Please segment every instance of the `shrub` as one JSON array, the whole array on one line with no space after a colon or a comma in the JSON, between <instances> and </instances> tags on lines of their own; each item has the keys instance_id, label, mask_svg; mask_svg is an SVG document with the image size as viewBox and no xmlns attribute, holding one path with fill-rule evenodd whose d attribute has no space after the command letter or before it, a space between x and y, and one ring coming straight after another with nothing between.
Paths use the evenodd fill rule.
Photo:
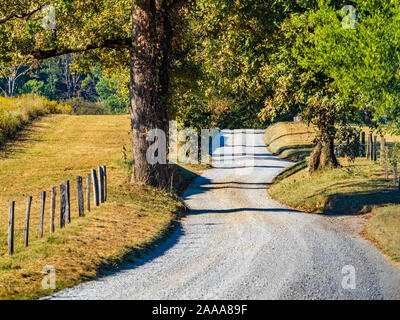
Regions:
<instances>
[{"instance_id":1,"label":"shrub","mask_svg":"<svg viewBox=\"0 0 400 320\"><path fill-rule=\"evenodd\" d=\"M71 106L72 112L77 115L96 115L109 114L109 111L107 107L104 103L100 102L94 102L88 101L80 97L76 98L72 98L65 101L63 102L70 106Z\"/></svg>"}]
</instances>

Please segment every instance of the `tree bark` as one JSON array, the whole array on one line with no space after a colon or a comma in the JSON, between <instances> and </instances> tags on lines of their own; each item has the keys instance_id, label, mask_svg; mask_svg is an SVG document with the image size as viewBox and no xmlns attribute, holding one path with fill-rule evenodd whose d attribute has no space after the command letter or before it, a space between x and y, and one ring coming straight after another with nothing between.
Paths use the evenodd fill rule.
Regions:
<instances>
[{"instance_id":1,"label":"tree bark","mask_svg":"<svg viewBox=\"0 0 400 320\"><path fill-rule=\"evenodd\" d=\"M159 23L160 20L158 14L164 15L164 11L157 11L156 0L151 0L142 3L140 7L133 7L132 44L130 51L130 68L131 72L130 93L130 108L132 132L133 167L133 183L146 184L161 187L167 187L169 179L168 169L166 164L149 164L146 158L146 153L149 147L154 142L148 142L146 139L148 132L152 129L160 129L166 132L168 127L166 103L169 80L168 75L168 65L164 66L167 70L160 70L160 62L167 60L168 64L168 58L162 55L167 53L162 50L165 46L170 47L170 43L165 44L164 41L171 41L171 38L163 36L165 23Z\"/></svg>"},{"instance_id":2,"label":"tree bark","mask_svg":"<svg viewBox=\"0 0 400 320\"><path fill-rule=\"evenodd\" d=\"M338 162L334 152L334 137L329 136L327 137L322 135L317 137L315 146L312 153L309 159L308 166L308 171L311 176L315 171L320 169L331 168L335 168L340 166L339 162Z\"/></svg>"},{"instance_id":3,"label":"tree bark","mask_svg":"<svg viewBox=\"0 0 400 320\"><path fill-rule=\"evenodd\" d=\"M309 159L308 166L308 171L311 176L319 167L321 155L322 146L321 142L318 141L315 146Z\"/></svg>"}]
</instances>

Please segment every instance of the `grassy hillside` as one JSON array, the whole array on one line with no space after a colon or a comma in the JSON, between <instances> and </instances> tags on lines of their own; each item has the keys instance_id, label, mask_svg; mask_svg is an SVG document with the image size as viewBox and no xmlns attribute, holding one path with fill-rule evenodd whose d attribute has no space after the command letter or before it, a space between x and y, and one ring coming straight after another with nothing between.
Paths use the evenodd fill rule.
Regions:
<instances>
[{"instance_id":1,"label":"grassy hillside","mask_svg":"<svg viewBox=\"0 0 400 320\"><path fill-rule=\"evenodd\" d=\"M57 290L82 282L96 276L97 272L106 266L115 264L134 248L134 253L129 255L130 260L134 258L157 241L166 231L177 216L184 209L182 203L174 195L152 188L129 185L129 166L123 158L130 159L130 124L128 116L82 116L54 115L41 118L23 131L21 137L17 142L9 143L0 155L0 299L19 298L35 298L52 293L42 289L41 282L44 275L41 272L44 266L49 265L56 267ZM49 198L46 205L43 239L38 239L39 197L41 191L46 190L49 194L52 186L57 186L67 179L71 180L71 207L72 223L62 230L58 228L58 217L56 213L56 233L49 235ZM98 209L94 209L83 218L78 218L75 175L84 175L101 164L107 165L108 183L108 201ZM12 257L7 254L7 234L8 200L16 200L16 236L15 253ZM23 248L23 232L26 198L29 194L33 196L31 219L30 245L28 249ZM195 174L185 170L179 181L181 185L193 178ZM58 197L56 212L60 209Z\"/></svg>"},{"instance_id":2,"label":"grassy hillside","mask_svg":"<svg viewBox=\"0 0 400 320\"><path fill-rule=\"evenodd\" d=\"M365 213L370 213L365 217L373 217L367 221L366 230L369 238L373 240L379 247L396 261L400 261L400 238L399 233L392 230L400 230L400 193L392 183L392 175L388 180L384 179L384 171L378 162L374 163L360 158L353 163L348 163L346 159L339 159L342 168L318 171L311 178L306 170L306 161L302 161L284 171L281 175L276 178L274 183L268 191L271 197L292 207L316 213L347 215ZM305 124L299 123L279 123L266 130L265 140L271 151L281 156L293 159L304 159L311 150L308 144L312 142L312 135L308 132ZM399 137L386 137L389 142L396 141Z\"/></svg>"},{"instance_id":3,"label":"grassy hillside","mask_svg":"<svg viewBox=\"0 0 400 320\"><path fill-rule=\"evenodd\" d=\"M266 131L264 136L264 140L270 151L276 155L290 160L297 161L302 160L310 154L312 149L313 143L314 133L313 129L308 127L304 122L281 122L269 127Z\"/></svg>"}]
</instances>

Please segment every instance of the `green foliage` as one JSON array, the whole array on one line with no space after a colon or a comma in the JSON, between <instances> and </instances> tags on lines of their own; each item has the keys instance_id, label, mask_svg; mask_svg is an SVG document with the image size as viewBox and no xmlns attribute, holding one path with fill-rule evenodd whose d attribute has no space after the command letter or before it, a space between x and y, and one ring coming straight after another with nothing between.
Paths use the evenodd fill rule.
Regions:
<instances>
[{"instance_id":1,"label":"green foliage","mask_svg":"<svg viewBox=\"0 0 400 320\"><path fill-rule=\"evenodd\" d=\"M198 36L197 50L198 58L202 63L203 71L208 75L210 83L207 93L219 95L234 95L234 99L251 102L257 101L261 102L270 92L270 87L264 80L262 70L269 61L270 54L274 52L277 41L276 37L280 25L290 13L299 10L303 10L296 1L284 0L252 0L243 2L235 1L226 1L204 0L198 3L198 7L194 11L191 26ZM303 6L314 1L301 1Z\"/></svg>"},{"instance_id":2,"label":"green foliage","mask_svg":"<svg viewBox=\"0 0 400 320\"><path fill-rule=\"evenodd\" d=\"M399 119L398 106L400 102L400 75L397 70L400 62L398 52L400 31L400 6L399 2L382 0L370 1L358 1L357 10L360 17L354 30L342 28L341 21L343 14L329 1L321 1L318 10L311 11L304 17L293 17L293 21L297 26L302 25L306 26L311 31L297 38L293 52L300 66L315 73L321 74L329 79L329 86L333 93L337 105L345 106L344 115L352 114L357 108L373 115L373 120L387 126L395 132L399 130ZM336 108L335 112L341 111Z\"/></svg>"},{"instance_id":3,"label":"green foliage","mask_svg":"<svg viewBox=\"0 0 400 320\"><path fill-rule=\"evenodd\" d=\"M391 148L387 147L386 148L384 151L383 156L384 156L384 160L389 166L393 166L394 164L398 164L400 160L400 144L399 142L395 142L393 146Z\"/></svg>"},{"instance_id":4,"label":"green foliage","mask_svg":"<svg viewBox=\"0 0 400 320\"><path fill-rule=\"evenodd\" d=\"M19 94L31 94L44 95L44 83L45 82L34 79L30 80L28 80L22 87L19 91Z\"/></svg>"},{"instance_id":5,"label":"green foliage","mask_svg":"<svg viewBox=\"0 0 400 320\"><path fill-rule=\"evenodd\" d=\"M127 112L127 107L129 100L127 96L121 96L119 93L119 85L117 81L113 79L108 78L104 76L102 76L99 81L96 85L96 91L100 97L100 101L105 105L106 105L110 113L115 114L121 114Z\"/></svg>"},{"instance_id":6,"label":"green foliage","mask_svg":"<svg viewBox=\"0 0 400 320\"><path fill-rule=\"evenodd\" d=\"M63 56L46 60L28 73L24 74L16 85L16 89L19 95L30 94L40 95L50 99L61 101L67 99L73 107L75 114L120 114L126 112L126 108L129 102L127 92L120 87L125 87L124 82L120 85L117 77L109 78L103 75L101 71L94 67L89 74L80 73L76 71L75 62L78 62L74 56ZM27 67L19 68L25 70ZM79 102L81 106L76 105Z\"/></svg>"},{"instance_id":7,"label":"green foliage","mask_svg":"<svg viewBox=\"0 0 400 320\"><path fill-rule=\"evenodd\" d=\"M394 132L400 132L400 74L398 70L400 59L398 52L400 35L400 4L396 1L379 0L369 1L354 0L360 17L354 30L342 28L342 0L200 0L185 8L180 37L173 40L172 91L169 97L171 115L196 128L213 126L228 127L240 126L261 127L277 120L286 120L300 112L307 122L315 125L323 139L335 137L337 124L342 126L361 121L378 123ZM56 2L57 36L54 40L50 30L42 29L39 11L27 19L13 19L0 25L0 64L6 66L12 62L32 62L30 53L45 50L81 48L83 44L95 44L107 39L130 37L131 31L131 1L64 0ZM67 90L62 87L61 92L70 92L62 99L80 96L92 101L101 100L112 113L122 113L128 104L129 52L124 49L107 50L95 49L83 55L70 56L45 62L36 76L28 79L21 92L38 92L52 99L59 99L60 87L67 86L58 80L65 70L78 77L78 89L74 86ZM0 16L6 16L16 10L31 7L44 1L29 1L13 0L0 6ZM103 74L92 72L94 67L99 68Z\"/></svg>"}]
</instances>

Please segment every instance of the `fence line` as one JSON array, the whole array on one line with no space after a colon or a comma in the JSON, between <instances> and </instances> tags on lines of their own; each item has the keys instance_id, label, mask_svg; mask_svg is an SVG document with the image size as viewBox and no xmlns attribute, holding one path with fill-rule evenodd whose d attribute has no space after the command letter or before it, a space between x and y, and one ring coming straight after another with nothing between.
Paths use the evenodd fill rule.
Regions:
<instances>
[{"instance_id":1,"label":"fence line","mask_svg":"<svg viewBox=\"0 0 400 320\"><path fill-rule=\"evenodd\" d=\"M393 173L393 185L398 186L400 192L400 182L399 178L398 169L397 159L393 159L393 161L388 162L388 157L390 149L388 145L384 136L380 136L380 145L378 149L378 136L368 133L367 138L365 132L361 132L360 138L361 142L361 147L359 151L356 151L359 157L364 157L369 160L373 162L378 162L378 151L379 149L379 161L384 170L384 178L389 181L389 172ZM335 156L341 156L340 145L335 144Z\"/></svg>"},{"instance_id":2,"label":"fence line","mask_svg":"<svg viewBox=\"0 0 400 320\"><path fill-rule=\"evenodd\" d=\"M100 206L100 202L103 203L107 200L107 179L106 166L98 166L98 170L99 174L97 174L96 169L92 169L86 176L86 210L90 213L91 200L90 202L91 184L93 185L93 202L96 207ZM60 210L59 223L60 229L65 228L66 224L71 223L71 204L70 181L68 180L60 184ZM8 255L14 255L15 229L15 201L9 201L8 229ZM85 214L85 203L83 187L83 176L76 176L77 190L77 199L78 217L83 217ZM26 249L29 245L30 220L33 196L28 196L27 198L24 231L24 245ZM56 204L57 192L56 187L51 187L50 219L50 233L55 233L55 222ZM40 204L39 227L38 238L42 238L46 203L46 191L42 191L40 195Z\"/></svg>"}]
</instances>

